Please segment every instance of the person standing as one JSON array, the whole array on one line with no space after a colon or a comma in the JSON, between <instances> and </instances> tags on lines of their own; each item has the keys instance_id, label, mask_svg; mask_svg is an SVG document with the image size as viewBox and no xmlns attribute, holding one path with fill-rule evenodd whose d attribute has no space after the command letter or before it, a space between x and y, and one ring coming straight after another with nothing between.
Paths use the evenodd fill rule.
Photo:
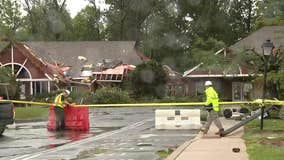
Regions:
<instances>
[{"instance_id":1,"label":"person standing","mask_svg":"<svg viewBox=\"0 0 284 160\"><path fill-rule=\"evenodd\" d=\"M54 108L56 119L56 130L64 130L65 128L65 122L64 107L69 104L66 100L66 98L70 95L70 91L69 90L65 90L64 92L59 94L59 95L56 96L54 103L55 104Z\"/></svg>"},{"instance_id":2,"label":"person standing","mask_svg":"<svg viewBox=\"0 0 284 160\"><path fill-rule=\"evenodd\" d=\"M219 100L218 95L213 86L211 81L206 81L205 84L206 89L205 90L206 97L205 108L208 112L208 115L206 124L201 129L201 131L205 134L207 134L208 131L213 121L219 130L216 134L221 136L222 138L224 135L224 129L218 115L220 110L219 104Z\"/></svg>"}]
</instances>

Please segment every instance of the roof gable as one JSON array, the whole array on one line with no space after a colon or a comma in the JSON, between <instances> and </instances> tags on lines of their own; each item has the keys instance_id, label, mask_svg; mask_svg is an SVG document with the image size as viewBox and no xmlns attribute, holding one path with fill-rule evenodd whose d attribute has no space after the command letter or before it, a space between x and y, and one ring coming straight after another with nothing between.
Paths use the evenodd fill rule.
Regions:
<instances>
[{"instance_id":1,"label":"roof gable","mask_svg":"<svg viewBox=\"0 0 284 160\"><path fill-rule=\"evenodd\" d=\"M22 43L16 42L12 42L13 46L19 50L22 54L30 60L32 64L34 64L37 68L43 72L47 78L52 78L56 75L61 81L65 82L65 79L63 73L62 73L58 70L49 66L48 64L43 61L33 53L29 47Z\"/></svg>"},{"instance_id":2,"label":"roof gable","mask_svg":"<svg viewBox=\"0 0 284 160\"><path fill-rule=\"evenodd\" d=\"M234 52L232 53L236 53L249 49L254 49L257 53L262 54L262 49L261 47L263 43L264 42L268 39L270 39L274 44L274 45L276 48L284 44L284 26L265 26L267 27L262 27L262 28L254 32L248 36L239 41L233 45L228 48Z\"/></svg>"}]
</instances>

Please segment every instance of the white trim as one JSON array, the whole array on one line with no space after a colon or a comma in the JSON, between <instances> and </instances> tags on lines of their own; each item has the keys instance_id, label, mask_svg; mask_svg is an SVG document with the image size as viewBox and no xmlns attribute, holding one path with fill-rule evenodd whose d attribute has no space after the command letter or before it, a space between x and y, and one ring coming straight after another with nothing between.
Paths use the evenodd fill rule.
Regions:
<instances>
[{"instance_id":1,"label":"white trim","mask_svg":"<svg viewBox=\"0 0 284 160\"><path fill-rule=\"evenodd\" d=\"M214 55L218 55L219 54L223 51L224 51L225 48L223 48L214 53Z\"/></svg>"},{"instance_id":2,"label":"white trim","mask_svg":"<svg viewBox=\"0 0 284 160\"><path fill-rule=\"evenodd\" d=\"M21 66L22 67L27 71L30 78L31 80L32 78L31 72L26 68L26 67L19 63L7 63L3 65L4 67L9 65L13 65L12 66L16 64L17 65Z\"/></svg>"},{"instance_id":3,"label":"white trim","mask_svg":"<svg viewBox=\"0 0 284 160\"><path fill-rule=\"evenodd\" d=\"M240 65L238 63L238 66L240 74L242 74L242 70Z\"/></svg>"},{"instance_id":4,"label":"white trim","mask_svg":"<svg viewBox=\"0 0 284 160\"><path fill-rule=\"evenodd\" d=\"M197 65L191 69L184 72L183 77L185 77L189 74L193 72L193 71L197 69L202 65L203 65L203 62L201 62L201 63Z\"/></svg>"},{"instance_id":5,"label":"white trim","mask_svg":"<svg viewBox=\"0 0 284 160\"><path fill-rule=\"evenodd\" d=\"M120 80L101 80L97 79L98 82L122 82L123 81L123 77L122 75ZM73 81L70 83L84 84L88 84L89 86L89 83L86 83ZM71 78L74 80L80 80L83 78Z\"/></svg>"},{"instance_id":6,"label":"white trim","mask_svg":"<svg viewBox=\"0 0 284 160\"><path fill-rule=\"evenodd\" d=\"M28 59L26 58L19 70L17 71L16 76L17 77L23 68L23 67L26 63Z\"/></svg>"},{"instance_id":7,"label":"white trim","mask_svg":"<svg viewBox=\"0 0 284 160\"><path fill-rule=\"evenodd\" d=\"M76 77L74 78L71 79L80 80L85 79L87 77Z\"/></svg>"},{"instance_id":8,"label":"white trim","mask_svg":"<svg viewBox=\"0 0 284 160\"><path fill-rule=\"evenodd\" d=\"M41 82L47 81L47 82L52 80L46 79L16 79L16 81L23 82L35 82L40 81L38 82L42 81Z\"/></svg>"},{"instance_id":9,"label":"white trim","mask_svg":"<svg viewBox=\"0 0 284 160\"><path fill-rule=\"evenodd\" d=\"M53 80L46 72L45 75L49 80L53 81Z\"/></svg>"},{"instance_id":10,"label":"white trim","mask_svg":"<svg viewBox=\"0 0 284 160\"><path fill-rule=\"evenodd\" d=\"M14 75L14 48L12 42L11 45L11 57L12 71L12 75Z\"/></svg>"},{"instance_id":11,"label":"white trim","mask_svg":"<svg viewBox=\"0 0 284 160\"><path fill-rule=\"evenodd\" d=\"M49 80L47 84L48 86L48 93L50 93L51 89L50 81Z\"/></svg>"}]
</instances>

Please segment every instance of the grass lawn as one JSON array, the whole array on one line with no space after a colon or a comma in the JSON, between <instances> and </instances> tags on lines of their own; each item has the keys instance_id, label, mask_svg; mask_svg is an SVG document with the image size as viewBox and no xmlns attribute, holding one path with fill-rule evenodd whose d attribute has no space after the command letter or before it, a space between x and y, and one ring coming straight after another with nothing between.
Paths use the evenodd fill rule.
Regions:
<instances>
[{"instance_id":1,"label":"grass lawn","mask_svg":"<svg viewBox=\"0 0 284 160\"><path fill-rule=\"evenodd\" d=\"M170 155L173 151L172 149L166 149L164 150L160 150L156 152L157 156L158 154L160 159L164 159Z\"/></svg>"},{"instance_id":2,"label":"grass lawn","mask_svg":"<svg viewBox=\"0 0 284 160\"><path fill-rule=\"evenodd\" d=\"M244 138L246 142L247 147L247 151L249 155L249 159L252 160L283 160L284 158L284 120L278 119L265 119L264 124L264 130L260 132L260 122L259 120L255 120L251 122L247 125L245 127L245 133Z\"/></svg>"},{"instance_id":3,"label":"grass lawn","mask_svg":"<svg viewBox=\"0 0 284 160\"><path fill-rule=\"evenodd\" d=\"M47 107L41 108L43 107L15 107L15 119L18 120L33 120L46 119L48 118L49 108Z\"/></svg>"}]
</instances>

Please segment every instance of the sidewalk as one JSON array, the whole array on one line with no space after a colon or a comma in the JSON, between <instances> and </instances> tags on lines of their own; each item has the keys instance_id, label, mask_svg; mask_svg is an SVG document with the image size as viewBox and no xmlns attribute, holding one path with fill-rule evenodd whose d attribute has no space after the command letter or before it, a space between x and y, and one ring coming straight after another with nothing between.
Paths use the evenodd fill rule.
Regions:
<instances>
[{"instance_id":1,"label":"sidewalk","mask_svg":"<svg viewBox=\"0 0 284 160\"><path fill-rule=\"evenodd\" d=\"M242 127L230 134L225 137L220 138L214 134L217 130L214 124L210 127L210 130L206 136L204 136L200 133L195 139L187 141L172 153L166 160L207 160L211 159L226 160L248 160L248 155L246 152L246 148L244 140L241 138L244 132L243 127ZM229 120L221 119L225 129L235 124L238 121ZM231 150L236 147L240 148L240 152L236 153Z\"/></svg>"}]
</instances>

